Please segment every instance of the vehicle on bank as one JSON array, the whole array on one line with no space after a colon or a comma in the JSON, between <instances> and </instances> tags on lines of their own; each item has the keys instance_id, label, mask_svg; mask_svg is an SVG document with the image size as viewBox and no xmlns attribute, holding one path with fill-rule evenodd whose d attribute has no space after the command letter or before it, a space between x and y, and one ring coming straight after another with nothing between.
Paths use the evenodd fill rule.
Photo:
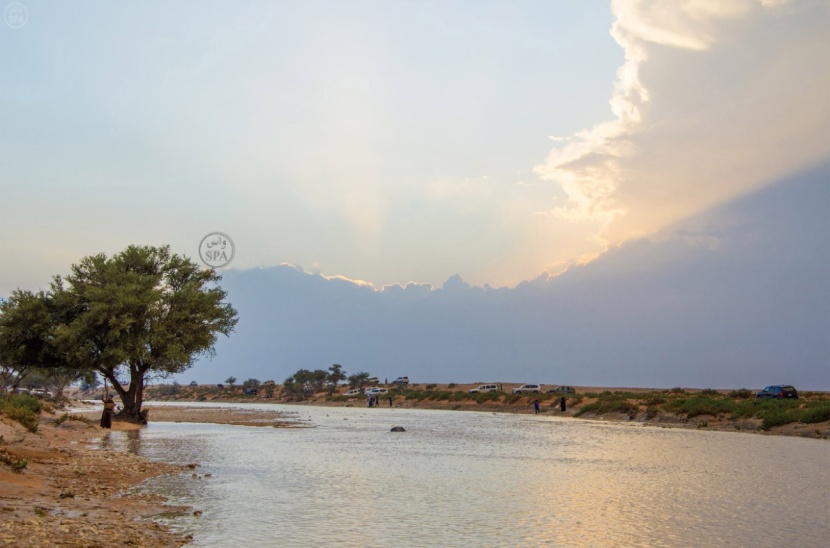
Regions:
<instances>
[{"instance_id":1,"label":"vehicle on bank","mask_svg":"<svg viewBox=\"0 0 830 548\"><path fill-rule=\"evenodd\" d=\"M512 394L535 393L542 393L542 386L538 384L525 384L521 386L512 390Z\"/></svg>"},{"instance_id":2,"label":"vehicle on bank","mask_svg":"<svg viewBox=\"0 0 830 548\"><path fill-rule=\"evenodd\" d=\"M756 399L798 399L797 391L792 385L772 385L766 387L761 391L756 393Z\"/></svg>"},{"instance_id":3,"label":"vehicle on bank","mask_svg":"<svg viewBox=\"0 0 830 548\"><path fill-rule=\"evenodd\" d=\"M246 388L244 391L244 395L256 395L258 392L256 388Z\"/></svg>"},{"instance_id":4,"label":"vehicle on bank","mask_svg":"<svg viewBox=\"0 0 830 548\"><path fill-rule=\"evenodd\" d=\"M377 377L370 377L367 379L367 383L370 384L379 384L379 378Z\"/></svg>"},{"instance_id":5,"label":"vehicle on bank","mask_svg":"<svg viewBox=\"0 0 830 548\"><path fill-rule=\"evenodd\" d=\"M275 384L276 384L274 380L267 380L262 383L263 386L275 386Z\"/></svg>"},{"instance_id":6,"label":"vehicle on bank","mask_svg":"<svg viewBox=\"0 0 830 548\"><path fill-rule=\"evenodd\" d=\"M358 396L362 394L362 390L360 389L351 389L346 391L343 395L343 396L347 397L351 397Z\"/></svg>"},{"instance_id":7,"label":"vehicle on bank","mask_svg":"<svg viewBox=\"0 0 830 548\"><path fill-rule=\"evenodd\" d=\"M386 388L378 387L374 387L369 389L366 393L367 396L388 394L388 390Z\"/></svg>"},{"instance_id":8,"label":"vehicle on bank","mask_svg":"<svg viewBox=\"0 0 830 548\"><path fill-rule=\"evenodd\" d=\"M394 380L392 384L397 384L408 385L410 381L409 382L409 377L403 376L404 377L399 377Z\"/></svg>"},{"instance_id":9,"label":"vehicle on bank","mask_svg":"<svg viewBox=\"0 0 830 548\"><path fill-rule=\"evenodd\" d=\"M194 380L189 383L189 386L194 387L198 386L198 382Z\"/></svg>"},{"instance_id":10,"label":"vehicle on bank","mask_svg":"<svg viewBox=\"0 0 830 548\"><path fill-rule=\"evenodd\" d=\"M569 386L559 386L554 388L547 391L547 393L559 394L564 395L571 394L575 394L576 392L574 388Z\"/></svg>"},{"instance_id":11,"label":"vehicle on bank","mask_svg":"<svg viewBox=\"0 0 830 548\"><path fill-rule=\"evenodd\" d=\"M42 398L51 398L53 397L52 393L42 388L32 388L29 393L34 396Z\"/></svg>"},{"instance_id":12,"label":"vehicle on bank","mask_svg":"<svg viewBox=\"0 0 830 548\"><path fill-rule=\"evenodd\" d=\"M496 384L483 384L475 388L469 389L468 393L474 394L475 393L479 393L494 392L499 391L499 386Z\"/></svg>"}]
</instances>

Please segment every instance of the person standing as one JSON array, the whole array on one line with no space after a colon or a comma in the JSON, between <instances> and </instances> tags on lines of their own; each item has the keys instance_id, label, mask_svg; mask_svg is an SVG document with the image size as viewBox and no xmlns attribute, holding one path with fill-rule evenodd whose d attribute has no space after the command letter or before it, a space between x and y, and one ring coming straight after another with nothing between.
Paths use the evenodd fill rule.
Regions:
<instances>
[{"instance_id":1,"label":"person standing","mask_svg":"<svg viewBox=\"0 0 830 548\"><path fill-rule=\"evenodd\" d=\"M534 410L535 414L539 414L540 412L540 405L538 399L535 399L533 404L534 406Z\"/></svg>"},{"instance_id":2,"label":"person standing","mask_svg":"<svg viewBox=\"0 0 830 548\"><path fill-rule=\"evenodd\" d=\"M389 404L390 409L393 405L393 396L390 395L388 398Z\"/></svg>"},{"instance_id":3,"label":"person standing","mask_svg":"<svg viewBox=\"0 0 830 548\"><path fill-rule=\"evenodd\" d=\"M113 412L114 412L115 404L112 396L107 396L104 401L104 406L100 423L101 428L111 428L111 420Z\"/></svg>"},{"instance_id":4,"label":"person standing","mask_svg":"<svg viewBox=\"0 0 830 548\"><path fill-rule=\"evenodd\" d=\"M561 412L565 412L566 410L566 399L563 395L560 400L560 410Z\"/></svg>"}]
</instances>

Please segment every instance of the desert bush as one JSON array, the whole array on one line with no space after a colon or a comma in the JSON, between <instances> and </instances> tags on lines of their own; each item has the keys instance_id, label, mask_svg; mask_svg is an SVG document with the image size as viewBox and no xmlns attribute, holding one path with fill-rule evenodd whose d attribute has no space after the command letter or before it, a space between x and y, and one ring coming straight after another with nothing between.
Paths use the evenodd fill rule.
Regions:
<instances>
[{"instance_id":1,"label":"desert bush","mask_svg":"<svg viewBox=\"0 0 830 548\"><path fill-rule=\"evenodd\" d=\"M637 412L638 407L624 398L619 397L615 398L611 398L605 397L593 403L582 406L573 416L580 416L586 413L593 412L600 414L615 412L628 414Z\"/></svg>"},{"instance_id":2,"label":"desert bush","mask_svg":"<svg viewBox=\"0 0 830 548\"><path fill-rule=\"evenodd\" d=\"M436 387L437 389L437 384L431 383L426 385L426 390L434 390Z\"/></svg>"},{"instance_id":3,"label":"desert bush","mask_svg":"<svg viewBox=\"0 0 830 548\"><path fill-rule=\"evenodd\" d=\"M720 396L720 394L717 390L708 388L706 389L701 390L700 395L711 396Z\"/></svg>"},{"instance_id":4,"label":"desert bush","mask_svg":"<svg viewBox=\"0 0 830 548\"><path fill-rule=\"evenodd\" d=\"M666 398L658 395L650 395L642 401L647 406L658 406L666 403Z\"/></svg>"},{"instance_id":5,"label":"desert bush","mask_svg":"<svg viewBox=\"0 0 830 548\"><path fill-rule=\"evenodd\" d=\"M646 414L645 415L646 419L652 419L658 415L658 409L657 407L653 405L649 405L646 410Z\"/></svg>"},{"instance_id":6,"label":"desert bush","mask_svg":"<svg viewBox=\"0 0 830 548\"><path fill-rule=\"evenodd\" d=\"M448 386L448 388L453 388L457 386L457 384L455 383L449 383Z\"/></svg>"},{"instance_id":7,"label":"desert bush","mask_svg":"<svg viewBox=\"0 0 830 548\"><path fill-rule=\"evenodd\" d=\"M499 401L503 394L499 392L480 392L482 393L469 394L475 402L481 404L486 402L495 401Z\"/></svg>"},{"instance_id":8,"label":"desert bush","mask_svg":"<svg viewBox=\"0 0 830 548\"><path fill-rule=\"evenodd\" d=\"M700 415L710 415L715 416L726 413L730 413L735 409L735 404L730 401L698 396L688 398L680 398L667 403L664 408L668 411L680 414L686 414L689 419Z\"/></svg>"},{"instance_id":9,"label":"desert bush","mask_svg":"<svg viewBox=\"0 0 830 548\"><path fill-rule=\"evenodd\" d=\"M42 405L39 399L25 394L17 394L13 395L0 397L0 411L6 415L11 419L21 424L33 433L37 432L39 415L42 409Z\"/></svg>"},{"instance_id":10,"label":"desert bush","mask_svg":"<svg viewBox=\"0 0 830 548\"><path fill-rule=\"evenodd\" d=\"M676 394L685 394L686 392L683 388L677 387L675 387L671 389L670 388L669 393Z\"/></svg>"},{"instance_id":11,"label":"desert bush","mask_svg":"<svg viewBox=\"0 0 830 548\"><path fill-rule=\"evenodd\" d=\"M28 463L28 459L17 459L11 456L4 452L0 452L0 462L8 466L14 472L20 472L27 467Z\"/></svg>"},{"instance_id":12,"label":"desert bush","mask_svg":"<svg viewBox=\"0 0 830 548\"><path fill-rule=\"evenodd\" d=\"M747 389L743 388L742 389L730 391L727 395L729 398L736 399L748 399L754 397L753 392Z\"/></svg>"},{"instance_id":13,"label":"desert bush","mask_svg":"<svg viewBox=\"0 0 830 548\"><path fill-rule=\"evenodd\" d=\"M800 413L800 422L809 424L821 422L830 420L830 401L825 400L816 405L809 406Z\"/></svg>"}]
</instances>

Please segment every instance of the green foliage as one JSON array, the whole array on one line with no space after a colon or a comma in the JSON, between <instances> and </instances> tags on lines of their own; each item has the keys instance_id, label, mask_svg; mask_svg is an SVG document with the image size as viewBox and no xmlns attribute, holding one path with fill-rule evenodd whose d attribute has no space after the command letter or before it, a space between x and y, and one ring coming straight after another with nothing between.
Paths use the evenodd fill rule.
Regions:
<instances>
[{"instance_id":1,"label":"green foliage","mask_svg":"<svg viewBox=\"0 0 830 548\"><path fill-rule=\"evenodd\" d=\"M809 424L827 421L830 421L830 401L826 400L825 401L817 402L813 405L808 404L808 407L801 412L800 422Z\"/></svg>"},{"instance_id":2,"label":"green foliage","mask_svg":"<svg viewBox=\"0 0 830 548\"><path fill-rule=\"evenodd\" d=\"M250 378L245 381L244 380L243 385L242 385L244 389L258 389L260 385L261 384L259 380L254 378ZM234 383L235 381L237 379L234 379Z\"/></svg>"},{"instance_id":3,"label":"green foliage","mask_svg":"<svg viewBox=\"0 0 830 548\"><path fill-rule=\"evenodd\" d=\"M636 413L638 406L619 395L615 395L608 392L602 392L598 401L582 406L573 416L579 416L591 412L599 414L614 413L625 413L627 414Z\"/></svg>"},{"instance_id":4,"label":"green foliage","mask_svg":"<svg viewBox=\"0 0 830 548\"><path fill-rule=\"evenodd\" d=\"M0 411L11 419L21 424L33 433L37 432L39 417L42 407L41 403L37 398L24 394L0 396Z\"/></svg>"},{"instance_id":5,"label":"green foliage","mask_svg":"<svg viewBox=\"0 0 830 548\"><path fill-rule=\"evenodd\" d=\"M355 389L359 388L363 388L368 385L368 379L370 378L370 374L367 372L358 372L354 374L347 377L349 384L350 388Z\"/></svg>"},{"instance_id":6,"label":"green foliage","mask_svg":"<svg viewBox=\"0 0 830 548\"><path fill-rule=\"evenodd\" d=\"M708 388L706 389L701 390L700 394L702 395L711 396L719 396L720 394L718 391L713 389Z\"/></svg>"},{"instance_id":7,"label":"green foliage","mask_svg":"<svg viewBox=\"0 0 830 548\"><path fill-rule=\"evenodd\" d=\"M433 389L437 388L437 384L431 383L432 384L427 384L425 388L427 390L435 390Z\"/></svg>"},{"instance_id":8,"label":"green foliage","mask_svg":"<svg viewBox=\"0 0 830 548\"><path fill-rule=\"evenodd\" d=\"M717 416L721 414L731 413L735 409L735 404L731 401L697 395L689 398L681 398L670 401L665 405L665 409L670 412L680 414L686 414L689 419L700 415L708 415Z\"/></svg>"},{"instance_id":9,"label":"green foliage","mask_svg":"<svg viewBox=\"0 0 830 548\"><path fill-rule=\"evenodd\" d=\"M747 389L743 388L742 389L730 391L726 396L733 399L748 399L754 397L753 392Z\"/></svg>"},{"instance_id":10,"label":"green foliage","mask_svg":"<svg viewBox=\"0 0 830 548\"><path fill-rule=\"evenodd\" d=\"M235 376L230 376L223 382L226 384L232 389L237 380Z\"/></svg>"},{"instance_id":11,"label":"green foliage","mask_svg":"<svg viewBox=\"0 0 830 548\"><path fill-rule=\"evenodd\" d=\"M328 391L330 395L336 390L339 383L347 379L346 373L340 364L334 364L329 367L326 382L328 385Z\"/></svg>"}]
</instances>

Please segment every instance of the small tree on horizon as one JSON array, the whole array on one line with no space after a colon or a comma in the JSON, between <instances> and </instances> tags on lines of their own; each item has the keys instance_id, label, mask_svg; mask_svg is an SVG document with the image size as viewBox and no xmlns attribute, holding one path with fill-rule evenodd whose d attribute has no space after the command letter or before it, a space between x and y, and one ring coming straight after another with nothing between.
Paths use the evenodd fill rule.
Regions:
<instances>
[{"instance_id":1,"label":"small tree on horizon","mask_svg":"<svg viewBox=\"0 0 830 548\"><path fill-rule=\"evenodd\" d=\"M233 387L237 380L236 377L232 376L230 376L224 381L230 388L234 388Z\"/></svg>"}]
</instances>

